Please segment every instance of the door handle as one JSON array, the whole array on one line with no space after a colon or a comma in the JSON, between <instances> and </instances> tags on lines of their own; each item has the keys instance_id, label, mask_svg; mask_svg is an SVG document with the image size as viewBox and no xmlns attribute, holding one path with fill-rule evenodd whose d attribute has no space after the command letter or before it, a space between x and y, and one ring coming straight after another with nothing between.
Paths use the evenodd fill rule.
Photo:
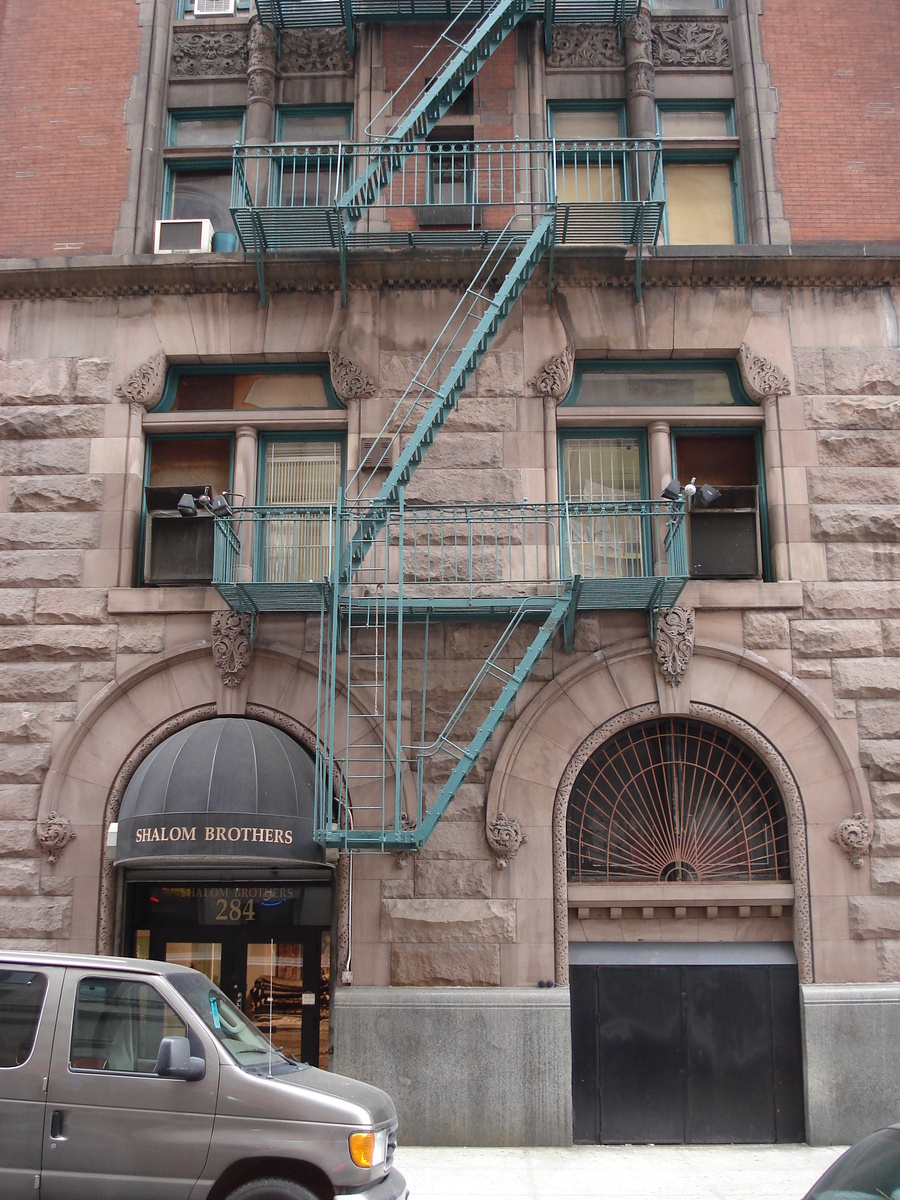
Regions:
<instances>
[{"instance_id":1,"label":"door handle","mask_svg":"<svg viewBox=\"0 0 900 1200\"><path fill-rule=\"evenodd\" d=\"M59 1110L54 1110L51 1115L50 1130L50 1135L51 1139L60 1140L64 1140L62 1129L63 1129L63 1113Z\"/></svg>"}]
</instances>

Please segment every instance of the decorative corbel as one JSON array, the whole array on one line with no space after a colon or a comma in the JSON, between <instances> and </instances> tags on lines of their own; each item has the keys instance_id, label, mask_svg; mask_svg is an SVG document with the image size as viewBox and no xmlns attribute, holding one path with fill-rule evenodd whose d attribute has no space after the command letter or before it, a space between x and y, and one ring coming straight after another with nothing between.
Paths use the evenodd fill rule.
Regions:
<instances>
[{"instance_id":1,"label":"decorative corbel","mask_svg":"<svg viewBox=\"0 0 900 1200\"><path fill-rule=\"evenodd\" d=\"M346 405L352 400L357 400L373 396L376 391L375 381L369 376L350 358L341 354L337 347L333 346L328 350L332 386L339 400Z\"/></svg>"},{"instance_id":2,"label":"decorative corbel","mask_svg":"<svg viewBox=\"0 0 900 1200\"><path fill-rule=\"evenodd\" d=\"M54 811L50 811L46 819L38 822L36 832L37 839L42 849L47 855L49 864L55 864L68 844L76 838L70 819Z\"/></svg>"},{"instance_id":3,"label":"decorative corbel","mask_svg":"<svg viewBox=\"0 0 900 1200\"><path fill-rule=\"evenodd\" d=\"M518 820L508 818L504 812L498 812L496 819L486 826L486 838L490 848L494 855L495 866L501 870L505 869L518 852L521 846L528 841L527 835L523 833Z\"/></svg>"},{"instance_id":4,"label":"decorative corbel","mask_svg":"<svg viewBox=\"0 0 900 1200\"><path fill-rule=\"evenodd\" d=\"M857 812L851 817L846 818L839 822L830 836L830 840L836 843L849 860L852 866L858 869L862 868L873 838L873 827L862 812Z\"/></svg>"},{"instance_id":5,"label":"decorative corbel","mask_svg":"<svg viewBox=\"0 0 900 1200\"><path fill-rule=\"evenodd\" d=\"M744 387L751 399L760 402L767 397L790 394L791 388L789 379L781 369L769 360L751 350L747 343L742 343L738 356L738 361Z\"/></svg>"},{"instance_id":6,"label":"decorative corbel","mask_svg":"<svg viewBox=\"0 0 900 1200\"><path fill-rule=\"evenodd\" d=\"M241 614L230 610L225 610L212 613L212 652L214 664L226 687L238 687L246 676L252 657L252 643Z\"/></svg>"},{"instance_id":7,"label":"decorative corbel","mask_svg":"<svg viewBox=\"0 0 900 1200\"><path fill-rule=\"evenodd\" d=\"M689 667L693 657L695 632L695 615L693 609L675 606L659 614L654 641L654 649L657 665L661 675L669 686L674 687L680 684Z\"/></svg>"},{"instance_id":8,"label":"decorative corbel","mask_svg":"<svg viewBox=\"0 0 900 1200\"><path fill-rule=\"evenodd\" d=\"M545 402L550 398L558 404L571 388L576 350L568 340L563 351L546 362L530 381L530 385L535 393L544 397Z\"/></svg>"},{"instance_id":9,"label":"decorative corbel","mask_svg":"<svg viewBox=\"0 0 900 1200\"><path fill-rule=\"evenodd\" d=\"M116 397L121 401L138 404L146 410L152 409L161 399L165 384L167 369L166 355L160 350L142 363L118 384L115 390Z\"/></svg>"}]
</instances>

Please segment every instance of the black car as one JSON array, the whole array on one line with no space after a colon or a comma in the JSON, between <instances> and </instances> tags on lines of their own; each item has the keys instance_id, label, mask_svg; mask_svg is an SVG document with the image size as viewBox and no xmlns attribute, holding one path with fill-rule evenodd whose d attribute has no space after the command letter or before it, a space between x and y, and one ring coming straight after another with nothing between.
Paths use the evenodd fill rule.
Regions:
<instances>
[{"instance_id":1,"label":"black car","mask_svg":"<svg viewBox=\"0 0 900 1200\"><path fill-rule=\"evenodd\" d=\"M876 1132L857 1142L832 1164L807 1193L803 1200L900 1200L900 1125L895 1125Z\"/></svg>"}]
</instances>

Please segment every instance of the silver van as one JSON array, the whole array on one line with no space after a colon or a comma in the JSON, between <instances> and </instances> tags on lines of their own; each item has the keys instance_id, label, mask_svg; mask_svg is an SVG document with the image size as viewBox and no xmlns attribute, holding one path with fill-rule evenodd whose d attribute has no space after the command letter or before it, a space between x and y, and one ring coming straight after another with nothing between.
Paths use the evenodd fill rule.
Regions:
<instances>
[{"instance_id":1,"label":"silver van","mask_svg":"<svg viewBox=\"0 0 900 1200\"><path fill-rule=\"evenodd\" d=\"M361 1200L407 1200L405 1178L392 1165L397 1125L396 1107L379 1088L302 1064L280 1052L203 974L176 965L153 961L37 953L0 953L0 1196L5 1200L278 1200L326 1200L345 1195Z\"/></svg>"}]
</instances>

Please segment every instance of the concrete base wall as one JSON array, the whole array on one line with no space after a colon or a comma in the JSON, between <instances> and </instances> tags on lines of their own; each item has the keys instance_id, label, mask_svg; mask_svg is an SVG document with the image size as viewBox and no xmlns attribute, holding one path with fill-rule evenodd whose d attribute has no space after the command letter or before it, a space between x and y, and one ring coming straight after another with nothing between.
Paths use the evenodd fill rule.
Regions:
<instances>
[{"instance_id":1,"label":"concrete base wall","mask_svg":"<svg viewBox=\"0 0 900 1200\"><path fill-rule=\"evenodd\" d=\"M810 985L801 987L801 1009L804 1045L805 1091L808 1142L812 1145L847 1145L876 1129L900 1121L900 984L850 984L846 985Z\"/></svg>"},{"instance_id":2,"label":"concrete base wall","mask_svg":"<svg viewBox=\"0 0 900 1200\"><path fill-rule=\"evenodd\" d=\"M570 1003L568 989L338 988L334 1003L335 1070L381 1086L394 1098L399 1116L400 1145L520 1146L572 1144Z\"/></svg>"}]
</instances>

